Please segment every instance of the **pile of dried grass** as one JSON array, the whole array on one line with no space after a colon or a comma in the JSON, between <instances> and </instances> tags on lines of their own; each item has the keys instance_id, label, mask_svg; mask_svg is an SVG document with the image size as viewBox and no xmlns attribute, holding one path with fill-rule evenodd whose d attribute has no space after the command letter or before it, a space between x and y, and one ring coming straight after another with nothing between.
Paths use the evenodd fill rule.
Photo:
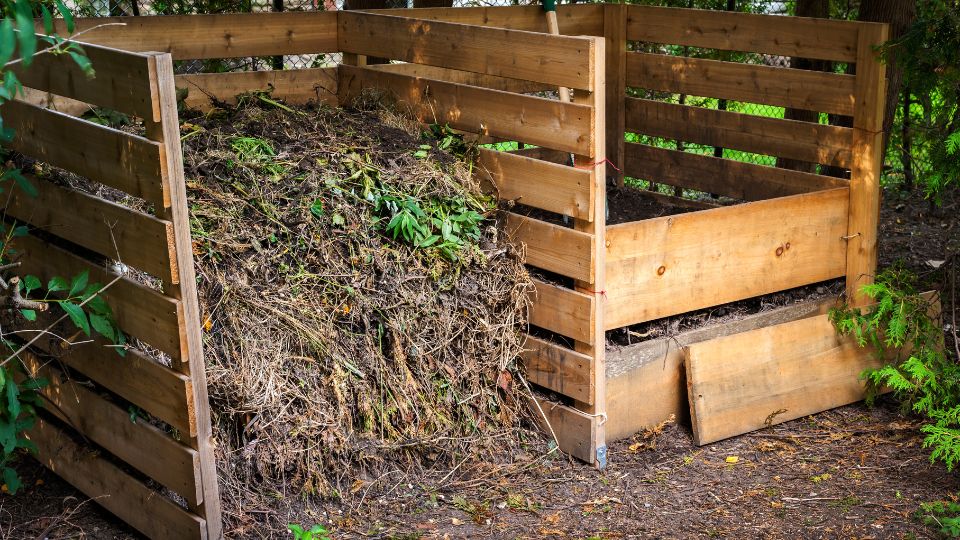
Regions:
<instances>
[{"instance_id":1,"label":"pile of dried grass","mask_svg":"<svg viewBox=\"0 0 960 540\"><path fill-rule=\"evenodd\" d=\"M388 468L447 467L473 457L509 456L505 449L518 445L528 406L511 374L521 347L530 282L519 255L498 244L496 226L484 221L480 241L468 241L453 261L434 248L416 248L383 232L391 211L376 201L384 193L421 202L456 200L493 216L493 206L471 176L468 162L438 149L435 141L425 157L414 155L425 141L398 116L383 108L351 112L326 107L299 110L271 107L252 99L235 109L190 119L184 126L184 149L200 294L205 323L209 389L220 460L220 482L228 512L270 499L276 492L296 495L298 489L321 495L344 493L357 479L374 478Z\"/></svg>"}]
</instances>

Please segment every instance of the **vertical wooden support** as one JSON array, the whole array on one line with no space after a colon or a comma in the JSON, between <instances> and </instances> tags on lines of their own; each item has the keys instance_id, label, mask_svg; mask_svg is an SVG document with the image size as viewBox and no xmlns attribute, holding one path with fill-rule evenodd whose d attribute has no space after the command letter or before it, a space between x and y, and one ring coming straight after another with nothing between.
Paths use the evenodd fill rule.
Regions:
<instances>
[{"instance_id":1,"label":"vertical wooden support","mask_svg":"<svg viewBox=\"0 0 960 540\"><path fill-rule=\"evenodd\" d=\"M624 178L623 169L625 145L624 139L625 125L626 67L626 24L627 12L625 4L603 4L603 25L605 41L606 99L606 155L608 160L620 170L610 168L607 172L607 176L615 180L616 185L623 186Z\"/></svg>"},{"instance_id":2,"label":"vertical wooden support","mask_svg":"<svg viewBox=\"0 0 960 540\"><path fill-rule=\"evenodd\" d=\"M859 29L854 100L852 162L849 195L849 213L847 233L846 288L848 298L852 305L865 305L869 300L860 290L862 286L873 282L877 261L877 234L880 199L880 180L883 160L882 149L883 132L882 132L886 87L885 66L880 60L875 47L885 42L888 37L888 25L865 22Z\"/></svg>"},{"instance_id":3,"label":"vertical wooden support","mask_svg":"<svg viewBox=\"0 0 960 540\"><path fill-rule=\"evenodd\" d=\"M591 180L595 191L593 221L574 219L575 229L593 234L595 239L592 257L595 264L594 283L577 282L576 287L578 291L594 296L590 315L592 344L576 342L576 351L592 356L594 364L593 369L595 396L593 404L576 403L576 407L590 419L590 434L583 433L581 437L589 437L589 460L598 468L606 467L606 448L605 427L606 417L605 330L603 316L605 301L605 270L604 257L606 249L605 243L606 165L606 115L605 108L607 97L606 87L605 38L595 38L590 64L592 73L594 92L590 93L582 91L575 92L574 101L592 105L593 112L590 155L575 155L576 166L591 169Z\"/></svg>"},{"instance_id":4,"label":"vertical wooden support","mask_svg":"<svg viewBox=\"0 0 960 540\"><path fill-rule=\"evenodd\" d=\"M196 419L197 435L188 442L199 454L203 501L190 509L206 520L207 538L213 540L222 538L222 527L213 440L202 343L201 324L189 220L189 211L184 174L172 55L156 53L151 58L150 73L154 99L154 119L144 119L148 138L164 144L161 167L165 189L169 194L169 207L157 209L157 216L172 222L179 280L179 285L163 284L168 295L181 300L184 316L181 331L181 362L175 362L173 368L191 377Z\"/></svg>"}]
</instances>

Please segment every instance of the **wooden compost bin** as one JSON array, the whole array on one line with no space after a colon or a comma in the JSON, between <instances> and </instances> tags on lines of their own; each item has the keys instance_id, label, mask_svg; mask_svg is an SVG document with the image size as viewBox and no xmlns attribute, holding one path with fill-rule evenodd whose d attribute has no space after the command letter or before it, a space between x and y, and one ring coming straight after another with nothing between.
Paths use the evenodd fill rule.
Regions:
<instances>
[{"instance_id":1,"label":"wooden compost bin","mask_svg":"<svg viewBox=\"0 0 960 540\"><path fill-rule=\"evenodd\" d=\"M97 390L77 401L54 367L50 395L62 409L31 432L45 464L150 538L220 537L221 532L176 104L176 89L186 88L186 105L201 108L262 88L291 103L345 104L369 87L392 95L425 123L442 122L487 141L513 141L534 147L511 152L482 148L476 173L496 187L501 198L568 221L506 212L511 238L525 244L528 264L559 279L537 279L530 317L533 335L524 358L529 380L561 397L537 400L563 450L602 468L608 442L687 410L684 371L730 378L692 389L695 427L700 442L761 426L772 406L778 421L860 399L862 389L856 375L871 357L835 336L819 305L796 307L629 348L607 348L606 330L846 275L849 288L868 279L875 265L883 72L871 49L886 36L883 25L633 6L590 4L559 7L561 36L549 36L540 7L386 10L379 12L307 12L86 19L78 23L98 77L89 80L63 56L44 55L22 76L26 86L58 96L38 105L16 102L3 106L4 118L18 133L13 149L151 202L153 213L143 213L35 178L41 197L16 196L7 215L43 231L17 240L26 271L45 277L86 268L103 284L116 278L100 258L115 259L158 278L163 293L123 277L105 293L124 332L169 355L173 368L163 367L135 350L122 360L95 348L78 348L63 359L72 372L95 381ZM610 226L605 221L606 181L618 182L618 168L626 175L751 201L743 204ZM785 106L854 117L851 128L765 118L625 97L628 87ZM856 63L856 76L626 51L629 40ZM849 168L850 181L623 142L626 131ZM341 53L343 61L308 69L174 75L173 61ZM49 109L76 109L74 99L143 118L149 137L140 138ZM99 394L110 393L143 409L173 430L130 422L127 412ZM761 373L768 386L756 395L745 393L742 379ZM732 400L733 420L708 412L717 400ZM558 86L573 88L573 103L550 97ZM152 489L159 484L177 494L179 502ZM369 57L403 62L373 64Z\"/></svg>"}]
</instances>

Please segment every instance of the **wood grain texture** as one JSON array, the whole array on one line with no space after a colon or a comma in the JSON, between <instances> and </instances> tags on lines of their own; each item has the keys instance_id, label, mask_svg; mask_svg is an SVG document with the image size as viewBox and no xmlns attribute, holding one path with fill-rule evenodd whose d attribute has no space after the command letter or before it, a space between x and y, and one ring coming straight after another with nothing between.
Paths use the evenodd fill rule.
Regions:
<instances>
[{"instance_id":1,"label":"wood grain texture","mask_svg":"<svg viewBox=\"0 0 960 540\"><path fill-rule=\"evenodd\" d=\"M336 68L316 68L310 69L237 72L223 73L185 74L176 75L176 87L188 90L184 103L187 107L203 111L208 110L214 105L214 100L230 104L236 104L238 95L254 91L269 91L272 98L281 100L288 104L299 105L310 103L324 103L336 107Z\"/></svg>"},{"instance_id":2,"label":"wood grain texture","mask_svg":"<svg viewBox=\"0 0 960 540\"><path fill-rule=\"evenodd\" d=\"M848 128L798 121L769 118L747 114L634 98L626 98L625 113L626 130L653 136L693 143L734 149L761 154L849 168L851 163L852 130Z\"/></svg>"},{"instance_id":3,"label":"wood grain texture","mask_svg":"<svg viewBox=\"0 0 960 540\"><path fill-rule=\"evenodd\" d=\"M595 449L591 435L596 419L574 408L546 399L537 397L534 413L537 420L541 425L542 431L549 435L555 435L559 447L566 453L587 463L595 462ZM540 411L545 415L549 426L544 424Z\"/></svg>"},{"instance_id":4,"label":"wood grain texture","mask_svg":"<svg viewBox=\"0 0 960 540\"><path fill-rule=\"evenodd\" d=\"M627 7L627 40L698 47L847 62L856 61L857 33L864 23L846 21L727 12L712 10L684 9L634 5Z\"/></svg>"},{"instance_id":5,"label":"wood grain texture","mask_svg":"<svg viewBox=\"0 0 960 540\"><path fill-rule=\"evenodd\" d=\"M592 71L603 67L592 64L592 41L584 38L563 36L552 36L529 32L424 20L350 11L338 11L338 50L345 52L422 64L581 89L592 90Z\"/></svg>"},{"instance_id":6,"label":"wood grain texture","mask_svg":"<svg viewBox=\"0 0 960 540\"><path fill-rule=\"evenodd\" d=\"M844 275L846 262L843 235L846 230L848 195L846 188L838 189L658 218L608 227L606 260L607 284L606 328L611 329L822 281Z\"/></svg>"},{"instance_id":7,"label":"wood grain texture","mask_svg":"<svg viewBox=\"0 0 960 540\"><path fill-rule=\"evenodd\" d=\"M623 186L624 150L626 74L626 64L627 42L626 36L627 4L603 4L603 29L605 41L605 114L607 159L619 169L609 168L606 174L618 185Z\"/></svg>"},{"instance_id":8,"label":"wood grain texture","mask_svg":"<svg viewBox=\"0 0 960 540\"><path fill-rule=\"evenodd\" d=\"M375 12L386 14L430 20L544 33L548 32L546 18L541 6L504 6L408 9L404 8L380 10ZM603 36L603 4L557 4L557 18L561 34L577 36Z\"/></svg>"},{"instance_id":9,"label":"wood grain texture","mask_svg":"<svg viewBox=\"0 0 960 540\"><path fill-rule=\"evenodd\" d=\"M594 339L591 333L594 300L592 296L569 289L550 284L534 279L535 290L529 315L529 324L584 342L589 342Z\"/></svg>"},{"instance_id":10,"label":"wood grain texture","mask_svg":"<svg viewBox=\"0 0 960 540\"><path fill-rule=\"evenodd\" d=\"M552 90L554 86L541 83L482 74L434 66L411 63L392 63L366 66L374 70L402 74L410 76L450 82L515 93L532 93Z\"/></svg>"},{"instance_id":11,"label":"wood grain texture","mask_svg":"<svg viewBox=\"0 0 960 540\"><path fill-rule=\"evenodd\" d=\"M627 56L626 86L704 97L710 97L829 113L850 116L853 112L854 76L848 75L757 65L638 52L629 52Z\"/></svg>"},{"instance_id":12,"label":"wood grain texture","mask_svg":"<svg viewBox=\"0 0 960 540\"><path fill-rule=\"evenodd\" d=\"M406 105L412 114L422 122L448 124L455 129L522 142L569 152L589 152L593 133L590 119L591 107L469 86L376 71L370 68L341 65L339 69L339 103L348 104L366 89L374 89L393 95L401 105Z\"/></svg>"},{"instance_id":13,"label":"wood grain texture","mask_svg":"<svg viewBox=\"0 0 960 540\"><path fill-rule=\"evenodd\" d=\"M732 160L633 143L626 143L625 173L629 176L660 183L722 195L741 200L754 201L837 188L846 187L848 182L838 178Z\"/></svg>"},{"instance_id":14,"label":"wood grain texture","mask_svg":"<svg viewBox=\"0 0 960 540\"><path fill-rule=\"evenodd\" d=\"M584 403L593 404L595 399L594 368L593 358L545 340L527 335L521 356L528 381Z\"/></svg>"},{"instance_id":15,"label":"wood grain texture","mask_svg":"<svg viewBox=\"0 0 960 540\"><path fill-rule=\"evenodd\" d=\"M589 221L593 220L593 194L590 171L588 171L520 155L481 148L475 173L480 179L493 185L500 200L512 200L524 205L562 214Z\"/></svg>"},{"instance_id":16,"label":"wood grain texture","mask_svg":"<svg viewBox=\"0 0 960 540\"><path fill-rule=\"evenodd\" d=\"M593 257L595 248L595 244L593 235L510 212L505 212L505 231L512 242L525 245L525 263L557 274L593 283L595 266Z\"/></svg>"}]
</instances>

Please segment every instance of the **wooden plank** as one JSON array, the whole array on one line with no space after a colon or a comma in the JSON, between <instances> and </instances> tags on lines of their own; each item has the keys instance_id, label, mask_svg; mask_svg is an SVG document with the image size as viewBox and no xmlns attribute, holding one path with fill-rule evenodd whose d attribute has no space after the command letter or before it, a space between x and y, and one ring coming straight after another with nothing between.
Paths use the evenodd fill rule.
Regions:
<instances>
[{"instance_id":1,"label":"wooden plank","mask_svg":"<svg viewBox=\"0 0 960 540\"><path fill-rule=\"evenodd\" d=\"M100 294L110 306L118 326L126 333L143 341L176 359L181 357L179 328L183 317L179 302L128 278L122 278ZM113 281L117 274L101 265L95 264L32 235L12 238L9 246L15 251L10 258L22 264L18 271L23 275L33 274L45 283L55 276L72 276L87 271L91 283L99 283L104 286Z\"/></svg>"},{"instance_id":2,"label":"wooden plank","mask_svg":"<svg viewBox=\"0 0 960 540\"><path fill-rule=\"evenodd\" d=\"M774 55L849 62L856 60L858 30L864 24L847 21L727 12L709 10L668 8L649 6L629 5L627 11L627 40L770 54Z\"/></svg>"},{"instance_id":3,"label":"wooden plank","mask_svg":"<svg viewBox=\"0 0 960 540\"><path fill-rule=\"evenodd\" d=\"M491 183L497 190L498 199L515 201L527 206L558 213L589 221L593 220L593 194L590 171L556 164L520 155L481 148L475 173L484 181Z\"/></svg>"},{"instance_id":4,"label":"wooden plank","mask_svg":"<svg viewBox=\"0 0 960 540\"><path fill-rule=\"evenodd\" d=\"M552 85L470 72L434 66L411 63L390 63L366 66L374 70L402 74L410 76L450 82L515 93L530 93L541 92L556 89Z\"/></svg>"},{"instance_id":5,"label":"wooden plank","mask_svg":"<svg viewBox=\"0 0 960 540\"><path fill-rule=\"evenodd\" d=\"M170 52L176 60L260 56L312 54L337 51L337 13L320 11L292 12L243 14L201 14L140 17L136 16L81 18L76 20L77 31L87 31L77 39L87 43L95 43L130 51ZM61 35L66 35L60 22Z\"/></svg>"},{"instance_id":6,"label":"wooden plank","mask_svg":"<svg viewBox=\"0 0 960 540\"><path fill-rule=\"evenodd\" d=\"M213 107L216 101L236 105L238 95L254 91L268 91L274 99L280 99L289 104L302 105L313 102L336 106L336 68L315 68L311 69L257 71L218 73L184 74L176 75L176 87L188 90L184 104L189 108L205 111Z\"/></svg>"},{"instance_id":7,"label":"wooden plank","mask_svg":"<svg viewBox=\"0 0 960 540\"><path fill-rule=\"evenodd\" d=\"M73 116L80 116L91 110L91 105L86 103L35 89L24 87L22 93L16 98L27 103L67 114Z\"/></svg>"},{"instance_id":8,"label":"wooden plank","mask_svg":"<svg viewBox=\"0 0 960 540\"><path fill-rule=\"evenodd\" d=\"M534 414L536 419L541 425L542 430L549 435L555 436L559 447L566 453L588 463L593 463L596 459L590 435L595 419L588 414L571 407L540 397L535 397ZM549 425L545 425L543 421L544 415Z\"/></svg>"},{"instance_id":9,"label":"wooden plank","mask_svg":"<svg viewBox=\"0 0 960 540\"><path fill-rule=\"evenodd\" d=\"M50 364L56 360L44 360L32 353L21 353L23 365L31 378L44 378L50 383L39 391L50 405L49 411L75 429L88 439L156 481L180 495L190 504L195 505L203 498L196 480L199 475L199 456L194 450L180 443L145 420L131 421L130 413L105 399L79 382L71 379Z\"/></svg>"},{"instance_id":10,"label":"wooden plank","mask_svg":"<svg viewBox=\"0 0 960 540\"><path fill-rule=\"evenodd\" d=\"M846 230L848 196L846 188L831 190L610 226L607 231L607 330L822 281L844 275L846 263L843 236Z\"/></svg>"},{"instance_id":11,"label":"wooden plank","mask_svg":"<svg viewBox=\"0 0 960 540\"><path fill-rule=\"evenodd\" d=\"M653 136L699 144L729 148L761 154L849 168L851 163L852 130L849 128L773 118L635 98L626 98L626 129Z\"/></svg>"},{"instance_id":12,"label":"wooden plank","mask_svg":"<svg viewBox=\"0 0 960 540\"><path fill-rule=\"evenodd\" d=\"M592 56L592 41L583 37L551 36L529 32L414 19L351 11L338 11L338 49L344 52L430 65L574 88L592 90L592 71L599 67L590 63Z\"/></svg>"},{"instance_id":13,"label":"wooden plank","mask_svg":"<svg viewBox=\"0 0 960 540\"><path fill-rule=\"evenodd\" d=\"M620 169L608 169L607 174L617 185L622 186L624 182L623 168L625 136L626 55L627 51L626 30L627 4L604 4L603 20L605 43L605 83L606 135L607 159Z\"/></svg>"},{"instance_id":14,"label":"wooden plank","mask_svg":"<svg viewBox=\"0 0 960 540\"><path fill-rule=\"evenodd\" d=\"M576 279L592 282L594 278L595 266L592 256L595 247L593 235L510 212L506 212L505 229L511 241L520 244L525 244L525 263L538 268Z\"/></svg>"},{"instance_id":15,"label":"wooden plank","mask_svg":"<svg viewBox=\"0 0 960 540\"><path fill-rule=\"evenodd\" d=\"M521 357L524 363L527 379L533 383L588 404L594 404L595 392L593 358L542 339L527 335Z\"/></svg>"},{"instance_id":16,"label":"wooden plank","mask_svg":"<svg viewBox=\"0 0 960 540\"><path fill-rule=\"evenodd\" d=\"M442 21L463 24L548 33L547 23L541 7L530 5L528 6L507 6L436 8L421 8L411 9L403 8L380 10L375 11L380 13L420 19ZM578 36L582 35L595 36L603 36L602 4L557 4L557 15L561 34Z\"/></svg>"},{"instance_id":17,"label":"wooden plank","mask_svg":"<svg viewBox=\"0 0 960 540\"><path fill-rule=\"evenodd\" d=\"M468 86L377 71L369 68L341 65L338 70L339 78L338 91L340 104L347 104L366 89L372 88L392 94L400 102L410 107L410 112L422 122L448 124L455 129L518 141L568 152L588 152L593 134L590 122L591 107L586 106Z\"/></svg>"},{"instance_id":18,"label":"wooden plank","mask_svg":"<svg viewBox=\"0 0 960 540\"><path fill-rule=\"evenodd\" d=\"M1 109L5 126L15 130L15 135L8 148L114 188L160 206L169 204L169 198L164 196L162 189L160 145L147 139L58 112L14 100L5 102Z\"/></svg>"},{"instance_id":19,"label":"wooden plank","mask_svg":"<svg viewBox=\"0 0 960 540\"><path fill-rule=\"evenodd\" d=\"M142 483L100 456L90 448L81 446L75 442L63 430L44 418L40 418L26 436L38 446L37 460L103 507L150 538L165 538L200 539L207 538L204 520L190 513L159 493L148 488Z\"/></svg>"},{"instance_id":20,"label":"wooden plank","mask_svg":"<svg viewBox=\"0 0 960 540\"><path fill-rule=\"evenodd\" d=\"M13 69L24 86L93 104L143 118L153 118L157 111L151 97L151 80L149 76L149 58L145 55L97 46L84 46L84 52L96 70L96 77L88 77L76 64L69 55L42 54L35 56L29 68L17 67Z\"/></svg>"},{"instance_id":21,"label":"wooden plank","mask_svg":"<svg viewBox=\"0 0 960 540\"><path fill-rule=\"evenodd\" d=\"M626 143L625 173L629 176L675 186L728 196L735 199L753 201L843 187L847 185L846 181L838 178L720 158L661 148L635 143Z\"/></svg>"},{"instance_id":22,"label":"wooden plank","mask_svg":"<svg viewBox=\"0 0 960 540\"><path fill-rule=\"evenodd\" d=\"M33 197L18 189L11 191L7 208L7 216L96 252L110 259L120 259L124 264L143 270L168 282L176 277L176 265L169 248L172 231L170 223L79 191L61 187L28 175L28 179L38 189L38 195Z\"/></svg>"},{"instance_id":23,"label":"wooden plank","mask_svg":"<svg viewBox=\"0 0 960 540\"><path fill-rule=\"evenodd\" d=\"M508 151L508 153L531 158L569 167L572 163L570 152L565 152L548 148L538 147L526 147L515 150Z\"/></svg>"},{"instance_id":24,"label":"wooden plank","mask_svg":"<svg viewBox=\"0 0 960 540\"><path fill-rule=\"evenodd\" d=\"M881 62L874 48L887 40L889 32L887 25L872 25L861 30L858 45L856 87L856 104L853 123L854 130L850 187L850 212L847 233L847 266L846 279L848 296L854 305L864 305L870 298L861 292L861 287L873 282L877 261L877 236L880 201L880 184L883 161L883 125L886 88L885 63Z\"/></svg>"},{"instance_id":25,"label":"wooden plank","mask_svg":"<svg viewBox=\"0 0 960 540\"><path fill-rule=\"evenodd\" d=\"M864 384L859 377L863 369L880 367L884 364L867 348L860 348L852 338L840 338L825 314L690 345L685 348L685 360L690 407L695 443L701 445L858 401L864 398Z\"/></svg>"},{"instance_id":26,"label":"wooden plank","mask_svg":"<svg viewBox=\"0 0 960 540\"><path fill-rule=\"evenodd\" d=\"M636 52L629 52L627 56L627 86L704 97L711 97L801 109L850 116L853 112L854 76L822 72L665 55Z\"/></svg>"},{"instance_id":27,"label":"wooden plank","mask_svg":"<svg viewBox=\"0 0 960 540\"><path fill-rule=\"evenodd\" d=\"M533 279L535 289L529 316L529 324L584 342L592 341L591 329L594 300L593 296Z\"/></svg>"}]
</instances>

